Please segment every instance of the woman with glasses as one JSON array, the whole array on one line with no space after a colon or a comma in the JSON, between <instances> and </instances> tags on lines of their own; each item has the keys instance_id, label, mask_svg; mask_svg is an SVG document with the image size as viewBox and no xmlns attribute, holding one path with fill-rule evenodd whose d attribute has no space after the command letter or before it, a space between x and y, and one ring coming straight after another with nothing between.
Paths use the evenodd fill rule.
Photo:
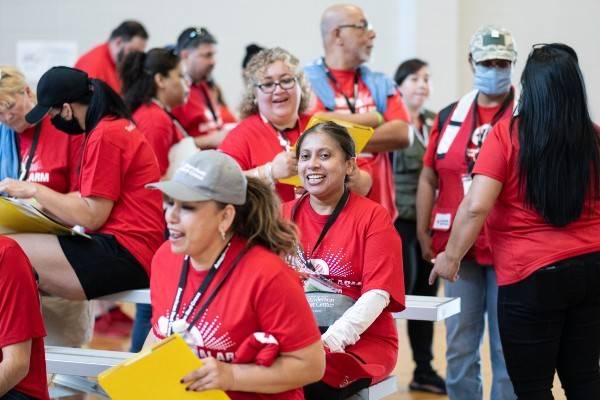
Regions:
<instances>
[{"instance_id":1,"label":"woman with glasses","mask_svg":"<svg viewBox=\"0 0 600 400\"><path fill-rule=\"evenodd\" d=\"M218 149L235 158L247 176L254 177L274 186L280 198L284 201L294 200L294 186L278 183L278 179L291 177L297 174L297 161L292 149L308 122L309 116L303 113L307 107L308 93L303 75L299 68L299 60L285 50L277 47L263 50L254 55L244 71L246 86L240 110L242 120L239 125L230 132Z\"/></svg>"},{"instance_id":2,"label":"woman with glasses","mask_svg":"<svg viewBox=\"0 0 600 400\"><path fill-rule=\"evenodd\" d=\"M475 175L471 189L461 204L445 251L438 254L432 274L453 281L462 279L461 261L486 221L498 280L498 315L501 338L508 371L519 399L552 399L552 383L556 371L568 399L600 399L600 372L597 364L600 354L600 209L600 141L598 129L590 119L584 82L575 51L565 44L536 45L529 56L521 78L522 89L517 116L500 122L489 135L473 171Z\"/></svg>"},{"instance_id":3,"label":"woman with glasses","mask_svg":"<svg viewBox=\"0 0 600 400\"><path fill-rule=\"evenodd\" d=\"M417 236L424 259L429 262L444 249L454 222L459 204L468 191L471 184L474 163L489 132L499 121L512 115L514 102L514 91L511 85L511 71L517 55L511 32L494 26L483 26L472 36L469 48L469 63L474 74L473 89L459 100L440 111L432 129L419 178L416 201L417 219ZM446 320L447 361L446 388L450 400L484 399L481 372L481 345L486 327L489 331L492 372L491 398L497 400L510 400L516 398L506 370L498 329L496 304L497 300L496 275L485 228L461 264L461 280L454 282L445 282L445 296L461 298L461 313Z\"/></svg>"}]
</instances>

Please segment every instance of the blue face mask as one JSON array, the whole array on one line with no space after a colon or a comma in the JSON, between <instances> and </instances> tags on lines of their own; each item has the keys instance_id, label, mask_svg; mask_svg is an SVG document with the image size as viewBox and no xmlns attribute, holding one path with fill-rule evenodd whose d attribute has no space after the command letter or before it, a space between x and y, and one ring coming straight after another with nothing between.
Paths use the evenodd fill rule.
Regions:
<instances>
[{"instance_id":1,"label":"blue face mask","mask_svg":"<svg viewBox=\"0 0 600 400\"><path fill-rule=\"evenodd\" d=\"M501 95L509 92L511 85L511 74L512 68L503 68L487 67L475 64L474 81L474 88L487 95Z\"/></svg>"}]
</instances>

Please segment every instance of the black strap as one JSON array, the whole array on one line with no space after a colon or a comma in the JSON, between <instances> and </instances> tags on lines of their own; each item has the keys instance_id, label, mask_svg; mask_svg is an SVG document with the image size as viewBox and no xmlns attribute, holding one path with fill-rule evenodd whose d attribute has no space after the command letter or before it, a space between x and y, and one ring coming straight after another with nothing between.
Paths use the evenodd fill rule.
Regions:
<instances>
[{"instance_id":1,"label":"black strap","mask_svg":"<svg viewBox=\"0 0 600 400\"><path fill-rule=\"evenodd\" d=\"M20 176L19 179L23 181L27 180L29 176L30 170L35 153L37 147L39 142L39 138L41 133L41 128L42 122L39 122L35 127L35 129L32 143L29 150L28 156L25 167ZM21 163L19 161L19 168L21 167ZM20 150L17 151L20 153Z\"/></svg>"},{"instance_id":2,"label":"black strap","mask_svg":"<svg viewBox=\"0 0 600 400\"><path fill-rule=\"evenodd\" d=\"M219 120L218 116L215 110L209 95L205 88L202 84L198 84L198 86L205 100L207 106L216 124L217 123L218 125Z\"/></svg>"},{"instance_id":3,"label":"black strap","mask_svg":"<svg viewBox=\"0 0 600 400\"><path fill-rule=\"evenodd\" d=\"M349 190L345 186L343 194L336 205L333 211L329 216L317 240L309 255L305 252L305 266L314 272L315 270L314 266L309 262L312 256L324 238L328 231L337 219L339 215L345 206L349 197ZM294 223L298 208L301 202L307 197L308 193L306 193L295 203L292 209L291 214L291 219Z\"/></svg>"},{"instance_id":4,"label":"black strap","mask_svg":"<svg viewBox=\"0 0 600 400\"><path fill-rule=\"evenodd\" d=\"M344 98L346 102L348 107L352 114L356 114L356 106L358 93L359 69L355 70L354 80L353 93L354 102L352 103L350 100L339 86L339 84L325 62L324 57L322 60L325 70L326 74L334 86L335 90L341 94Z\"/></svg>"},{"instance_id":5,"label":"black strap","mask_svg":"<svg viewBox=\"0 0 600 400\"><path fill-rule=\"evenodd\" d=\"M187 320L211 283L214 279L225 256L225 252L229 248L230 244L228 243L219 255L211 267L208 273L197 290L191 302L182 315L183 320ZM189 271L190 261L189 257L184 258L177 291L172 308L167 329L167 335L172 334L172 325L176 318L179 311L179 307L181 303ZM213 300L227 278L235 268L241 259L248 251L249 246L240 251L232 263L231 267L225 271L223 276L207 300L197 312L192 320L186 329L188 333Z\"/></svg>"}]
</instances>

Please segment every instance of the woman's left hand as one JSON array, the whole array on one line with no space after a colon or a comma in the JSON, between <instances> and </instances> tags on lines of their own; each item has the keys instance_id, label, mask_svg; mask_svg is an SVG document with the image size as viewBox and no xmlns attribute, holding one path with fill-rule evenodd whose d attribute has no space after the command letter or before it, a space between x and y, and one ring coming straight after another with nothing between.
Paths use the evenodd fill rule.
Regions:
<instances>
[{"instance_id":1,"label":"woman's left hand","mask_svg":"<svg viewBox=\"0 0 600 400\"><path fill-rule=\"evenodd\" d=\"M439 276L454 283L458 278L458 273L460 264L460 260L454 260L447 256L446 251L439 253L434 261L434 266L430 274L429 279L429 284L432 285L435 281L435 279Z\"/></svg>"},{"instance_id":2,"label":"woman's left hand","mask_svg":"<svg viewBox=\"0 0 600 400\"><path fill-rule=\"evenodd\" d=\"M212 357L202 358L203 366L193 371L181 379L182 383L190 383L185 390L196 391L201 391L218 389L226 391L233 389L234 382L233 365L219 361Z\"/></svg>"},{"instance_id":3,"label":"woman's left hand","mask_svg":"<svg viewBox=\"0 0 600 400\"><path fill-rule=\"evenodd\" d=\"M6 178L0 182L0 192L6 192L9 196L17 198L25 198L25 199L34 197L37 191L36 184L29 182L25 181L21 181L9 178Z\"/></svg>"}]
</instances>

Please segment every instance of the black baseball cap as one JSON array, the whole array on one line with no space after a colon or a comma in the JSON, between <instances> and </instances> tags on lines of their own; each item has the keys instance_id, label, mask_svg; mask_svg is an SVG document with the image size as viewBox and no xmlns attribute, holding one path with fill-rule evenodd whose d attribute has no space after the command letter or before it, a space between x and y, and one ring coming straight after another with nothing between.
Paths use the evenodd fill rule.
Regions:
<instances>
[{"instance_id":1,"label":"black baseball cap","mask_svg":"<svg viewBox=\"0 0 600 400\"><path fill-rule=\"evenodd\" d=\"M65 103L70 103L83 98L90 92L90 82L87 73L78 69L62 66L53 67L42 75L37 86L37 104L25 117L26 121L31 124L37 124L48 112L53 107L60 107Z\"/></svg>"}]
</instances>

